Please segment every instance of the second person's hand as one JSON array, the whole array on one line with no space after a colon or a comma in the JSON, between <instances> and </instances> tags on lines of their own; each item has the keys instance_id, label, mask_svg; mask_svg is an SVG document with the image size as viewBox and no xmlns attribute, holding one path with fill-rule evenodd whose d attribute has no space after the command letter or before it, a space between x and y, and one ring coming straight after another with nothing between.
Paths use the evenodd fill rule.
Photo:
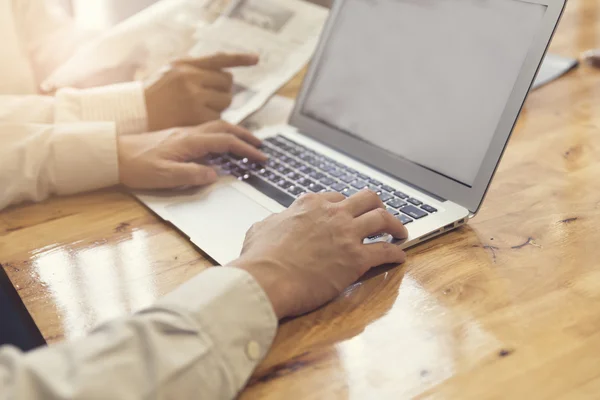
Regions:
<instances>
[{"instance_id":1,"label":"second person's hand","mask_svg":"<svg viewBox=\"0 0 600 400\"><path fill-rule=\"evenodd\" d=\"M217 180L217 173L213 168L194 162L210 153L231 153L260 162L266 161L266 156L257 148L262 142L246 129L220 121L214 121L195 127L176 128L144 134L117 136L117 145L120 183L133 189L162 189L186 186L197 186L210 184Z\"/></svg>"},{"instance_id":2,"label":"second person's hand","mask_svg":"<svg viewBox=\"0 0 600 400\"><path fill-rule=\"evenodd\" d=\"M259 60L256 54L228 54L220 53L211 56L199 58L177 60L149 79L146 83L145 98L148 115L148 131L155 131L180 126L194 126L210 121L220 119L221 113L231 104L232 98L233 79L232 74L225 69L236 67L247 67L256 65Z\"/></svg>"}]
</instances>

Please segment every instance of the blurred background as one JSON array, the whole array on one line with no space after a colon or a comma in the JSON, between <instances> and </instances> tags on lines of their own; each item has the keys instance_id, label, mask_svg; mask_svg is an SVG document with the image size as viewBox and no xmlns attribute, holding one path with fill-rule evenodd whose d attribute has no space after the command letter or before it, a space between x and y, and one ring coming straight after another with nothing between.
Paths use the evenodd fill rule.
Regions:
<instances>
[{"instance_id":1,"label":"blurred background","mask_svg":"<svg viewBox=\"0 0 600 400\"><path fill-rule=\"evenodd\" d=\"M80 24L92 29L101 29L109 27L121 21L158 1L156 0L62 0L64 5ZM329 7L333 0L305 0L310 2Z\"/></svg>"}]
</instances>

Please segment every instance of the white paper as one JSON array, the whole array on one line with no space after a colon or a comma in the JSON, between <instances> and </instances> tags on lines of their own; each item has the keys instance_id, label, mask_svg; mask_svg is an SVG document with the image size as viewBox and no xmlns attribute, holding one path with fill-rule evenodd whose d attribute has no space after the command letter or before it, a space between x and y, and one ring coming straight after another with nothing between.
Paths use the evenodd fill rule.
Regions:
<instances>
[{"instance_id":1,"label":"white paper","mask_svg":"<svg viewBox=\"0 0 600 400\"><path fill-rule=\"evenodd\" d=\"M283 125L287 123L291 115L295 103L293 99L277 95L275 95L258 111L242 122L242 126L253 131L256 131L268 126L279 125Z\"/></svg>"},{"instance_id":2,"label":"white paper","mask_svg":"<svg viewBox=\"0 0 600 400\"><path fill-rule=\"evenodd\" d=\"M551 82L557 79L578 65L578 61L575 59L564 57L552 54L547 54L541 66L533 86L532 89L534 89Z\"/></svg>"},{"instance_id":3,"label":"white paper","mask_svg":"<svg viewBox=\"0 0 600 400\"><path fill-rule=\"evenodd\" d=\"M219 52L251 52L260 54L260 64L250 68L237 68L232 70L235 82L233 104L221 117L231 123L239 123L264 105L267 100L306 65L313 53L328 12L325 8L298 0L247 0L238 3L224 16L211 25L199 28L196 34L198 42L188 54L193 57L200 57Z\"/></svg>"},{"instance_id":4,"label":"white paper","mask_svg":"<svg viewBox=\"0 0 600 400\"><path fill-rule=\"evenodd\" d=\"M44 82L43 86L56 88L72 86L85 87L115 83L145 78L175 58L185 56L196 42L194 35L198 28L213 23L230 4L232 0L162 0L129 18L105 32L81 48L64 64L60 67Z\"/></svg>"}]
</instances>

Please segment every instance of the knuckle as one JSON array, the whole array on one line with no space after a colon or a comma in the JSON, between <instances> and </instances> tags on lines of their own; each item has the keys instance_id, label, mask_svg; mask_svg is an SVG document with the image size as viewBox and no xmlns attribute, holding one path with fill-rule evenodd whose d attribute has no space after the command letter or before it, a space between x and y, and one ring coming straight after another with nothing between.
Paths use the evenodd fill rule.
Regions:
<instances>
[{"instance_id":1,"label":"knuckle","mask_svg":"<svg viewBox=\"0 0 600 400\"><path fill-rule=\"evenodd\" d=\"M318 195L314 193L307 193L303 195L298 199L299 204L304 205L314 204L314 203L318 201Z\"/></svg>"},{"instance_id":2,"label":"knuckle","mask_svg":"<svg viewBox=\"0 0 600 400\"><path fill-rule=\"evenodd\" d=\"M236 138L235 137L233 134L229 133L220 133L219 135L222 139L222 140L228 144L232 144L234 143Z\"/></svg>"},{"instance_id":3,"label":"knuckle","mask_svg":"<svg viewBox=\"0 0 600 400\"><path fill-rule=\"evenodd\" d=\"M395 252L395 246L388 242L384 242L382 243L381 244L381 250L382 254L389 256L393 255Z\"/></svg>"},{"instance_id":4,"label":"knuckle","mask_svg":"<svg viewBox=\"0 0 600 400\"><path fill-rule=\"evenodd\" d=\"M327 205L325 210L328 217L332 219L339 220L341 216L340 209L334 205L329 205L328 207Z\"/></svg>"},{"instance_id":5,"label":"knuckle","mask_svg":"<svg viewBox=\"0 0 600 400\"><path fill-rule=\"evenodd\" d=\"M381 208L377 208L375 211L376 214L382 224L388 223L390 215L386 210Z\"/></svg>"}]
</instances>

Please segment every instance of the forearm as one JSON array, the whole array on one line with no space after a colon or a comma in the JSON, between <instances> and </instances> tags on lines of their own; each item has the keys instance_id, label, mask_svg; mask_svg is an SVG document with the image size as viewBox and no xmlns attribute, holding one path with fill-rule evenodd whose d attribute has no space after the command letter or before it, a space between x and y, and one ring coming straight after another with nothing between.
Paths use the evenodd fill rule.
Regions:
<instances>
[{"instance_id":1,"label":"forearm","mask_svg":"<svg viewBox=\"0 0 600 400\"><path fill-rule=\"evenodd\" d=\"M245 271L218 266L201 274L163 299L158 304L131 317L103 325L87 337L76 342L61 344L24 355L10 348L0 351L0 392L9 398L38 399L70 398L75 399L109 398L114 400L137 398L176 398L233 399L246 382L256 365L265 355L273 339L277 322L270 305L258 284Z\"/></svg>"},{"instance_id":2,"label":"forearm","mask_svg":"<svg viewBox=\"0 0 600 400\"><path fill-rule=\"evenodd\" d=\"M118 180L117 146L115 124L108 122L61 124L55 125L27 123L0 123L0 199L0 210L9 205L27 201L40 201L53 194L63 195L96 189L117 184Z\"/></svg>"}]
</instances>

